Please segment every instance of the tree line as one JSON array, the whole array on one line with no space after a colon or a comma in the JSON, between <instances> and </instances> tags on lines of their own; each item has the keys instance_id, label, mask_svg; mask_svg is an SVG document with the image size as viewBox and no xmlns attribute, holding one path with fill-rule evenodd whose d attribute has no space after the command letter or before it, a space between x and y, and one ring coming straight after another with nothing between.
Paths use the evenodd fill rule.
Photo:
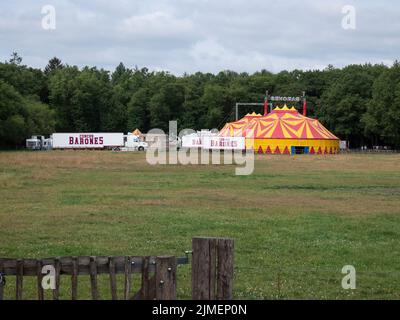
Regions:
<instances>
[{"instance_id":1,"label":"tree line","mask_svg":"<svg viewBox=\"0 0 400 320\"><path fill-rule=\"evenodd\" d=\"M341 69L330 66L323 70L293 71L283 71L275 74L265 70L251 74L222 71L216 74L198 72L177 77L165 71L150 71L146 68L128 68L121 62L113 72L93 67L78 68L64 63L56 57L50 60L44 70L28 67L17 53L13 53L8 61L0 64L0 147L14 147L23 145L26 138L34 134L46 135L56 132L127 132L139 128L143 133L152 128L160 128L167 131L169 120L178 120L178 129L189 128L197 130L205 128L220 128L228 121L234 121L233 108L236 102L263 102L266 89L272 95L293 96L306 92L308 104L308 115L319 119L326 127L343 140L349 140L351 147L381 145L400 148L400 65L397 61L391 66L366 64L362 65L350 65ZM262 107L256 108L240 109L241 115L251 111L262 112Z\"/></svg>"}]
</instances>

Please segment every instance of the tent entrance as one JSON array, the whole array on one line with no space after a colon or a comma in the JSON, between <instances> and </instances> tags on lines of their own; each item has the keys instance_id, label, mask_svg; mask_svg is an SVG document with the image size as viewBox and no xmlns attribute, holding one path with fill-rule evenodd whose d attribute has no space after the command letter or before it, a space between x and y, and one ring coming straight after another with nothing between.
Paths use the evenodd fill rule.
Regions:
<instances>
[{"instance_id":1,"label":"tent entrance","mask_svg":"<svg viewBox=\"0 0 400 320\"><path fill-rule=\"evenodd\" d=\"M291 149L292 149L291 152L293 154L308 154L309 152L309 147L299 146L292 146Z\"/></svg>"}]
</instances>

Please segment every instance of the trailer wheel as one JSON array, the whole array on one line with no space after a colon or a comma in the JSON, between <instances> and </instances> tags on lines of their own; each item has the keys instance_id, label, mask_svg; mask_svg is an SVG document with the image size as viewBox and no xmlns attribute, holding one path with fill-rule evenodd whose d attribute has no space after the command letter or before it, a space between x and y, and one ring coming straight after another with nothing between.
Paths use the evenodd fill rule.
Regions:
<instances>
[{"instance_id":1,"label":"trailer wheel","mask_svg":"<svg viewBox=\"0 0 400 320\"><path fill-rule=\"evenodd\" d=\"M115 147L111 150L114 151L120 151L120 148L119 147Z\"/></svg>"}]
</instances>

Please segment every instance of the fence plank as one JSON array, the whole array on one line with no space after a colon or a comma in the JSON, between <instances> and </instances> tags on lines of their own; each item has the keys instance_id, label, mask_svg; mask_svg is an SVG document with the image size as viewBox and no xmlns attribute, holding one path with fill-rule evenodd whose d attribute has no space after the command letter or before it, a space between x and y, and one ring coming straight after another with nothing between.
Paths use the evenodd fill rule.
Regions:
<instances>
[{"instance_id":1,"label":"fence plank","mask_svg":"<svg viewBox=\"0 0 400 320\"><path fill-rule=\"evenodd\" d=\"M218 239L218 254L217 277L217 300L231 300L232 298L234 269L233 265L234 261L234 241L231 239Z\"/></svg>"},{"instance_id":2,"label":"fence plank","mask_svg":"<svg viewBox=\"0 0 400 320\"><path fill-rule=\"evenodd\" d=\"M0 259L0 301L4 299L4 288L6 279L5 278L4 272L4 268L2 259Z\"/></svg>"},{"instance_id":3,"label":"fence plank","mask_svg":"<svg viewBox=\"0 0 400 320\"><path fill-rule=\"evenodd\" d=\"M91 291L92 299L94 300L98 300L99 296L98 297L97 278L97 270L96 257L90 257L90 275L91 287Z\"/></svg>"},{"instance_id":4,"label":"fence plank","mask_svg":"<svg viewBox=\"0 0 400 320\"><path fill-rule=\"evenodd\" d=\"M166 256L164 257L157 257L156 260L155 285L155 291L156 289L155 298L158 300L176 300L176 268L177 264L176 261L176 257L172 256Z\"/></svg>"},{"instance_id":5,"label":"fence plank","mask_svg":"<svg viewBox=\"0 0 400 320\"><path fill-rule=\"evenodd\" d=\"M61 265L60 258L55 258L54 260L55 276L55 288L53 291L53 300L58 300L59 298L60 283L60 279Z\"/></svg>"},{"instance_id":6,"label":"fence plank","mask_svg":"<svg viewBox=\"0 0 400 320\"><path fill-rule=\"evenodd\" d=\"M37 262L37 284L38 296L38 300L44 300L44 292L42 284L43 277L42 270L42 263L40 259L38 259Z\"/></svg>"},{"instance_id":7,"label":"fence plank","mask_svg":"<svg viewBox=\"0 0 400 320\"><path fill-rule=\"evenodd\" d=\"M150 288L149 270L150 266L150 257L145 257L143 258L142 267L142 275L141 292L140 299L144 300L148 300L150 296L149 292Z\"/></svg>"},{"instance_id":8,"label":"fence plank","mask_svg":"<svg viewBox=\"0 0 400 320\"><path fill-rule=\"evenodd\" d=\"M73 257L72 260L72 266L71 285L71 299L73 300L77 300L78 296L78 280L79 268L79 264L78 257Z\"/></svg>"},{"instance_id":9,"label":"fence plank","mask_svg":"<svg viewBox=\"0 0 400 320\"><path fill-rule=\"evenodd\" d=\"M209 300L215 300L216 298L217 275L217 271L218 249L218 239L214 238L210 238L209 241L210 262L209 267L209 284L210 288L209 295Z\"/></svg>"},{"instance_id":10,"label":"fence plank","mask_svg":"<svg viewBox=\"0 0 400 320\"><path fill-rule=\"evenodd\" d=\"M22 300L23 281L23 260L19 259L17 260L16 269L16 300Z\"/></svg>"},{"instance_id":11,"label":"fence plank","mask_svg":"<svg viewBox=\"0 0 400 320\"><path fill-rule=\"evenodd\" d=\"M124 298L125 300L129 300L130 299L131 285L131 272L132 270L131 257L125 257L125 271L124 294Z\"/></svg>"},{"instance_id":12,"label":"fence plank","mask_svg":"<svg viewBox=\"0 0 400 320\"><path fill-rule=\"evenodd\" d=\"M118 299L117 294L117 283L116 279L115 266L114 257L109 257L109 268L110 280L110 284L111 294L112 300L116 300Z\"/></svg>"},{"instance_id":13,"label":"fence plank","mask_svg":"<svg viewBox=\"0 0 400 320\"><path fill-rule=\"evenodd\" d=\"M209 300L211 288L210 287L210 253L209 238L202 238L198 237L192 239L192 248L193 252L192 261L192 300Z\"/></svg>"}]
</instances>

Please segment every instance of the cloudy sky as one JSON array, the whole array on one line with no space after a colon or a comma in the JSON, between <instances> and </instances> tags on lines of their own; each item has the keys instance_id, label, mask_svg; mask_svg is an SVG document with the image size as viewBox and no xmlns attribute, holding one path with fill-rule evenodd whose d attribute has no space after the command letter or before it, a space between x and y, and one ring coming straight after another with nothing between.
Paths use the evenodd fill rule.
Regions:
<instances>
[{"instance_id":1,"label":"cloudy sky","mask_svg":"<svg viewBox=\"0 0 400 320\"><path fill-rule=\"evenodd\" d=\"M0 2L0 61L8 60L11 52L16 51L23 57L23 62L28 65L43 68L51 57L56 56L68 64L82 66L86 65L102 67L111 71L121 61L129 67L147 67L152 70L167 70L178 75L187 72L216 72L228 69L240 72L253 72L264 69L276 72L281 70L325 68L329 63L339 67L349 64L369 62L390 64L400 57L400 5L397 0L288 0L284 1L262 0L112 0L71 0L16 0ZM341 11L345 5L354 6L356 15L356 29L345 29L341 26L345 14ZM42 28L42 20L47 16L41 12L44 5L51 5L56 9L55 30Z\"/></svg>"}]
</instances>

